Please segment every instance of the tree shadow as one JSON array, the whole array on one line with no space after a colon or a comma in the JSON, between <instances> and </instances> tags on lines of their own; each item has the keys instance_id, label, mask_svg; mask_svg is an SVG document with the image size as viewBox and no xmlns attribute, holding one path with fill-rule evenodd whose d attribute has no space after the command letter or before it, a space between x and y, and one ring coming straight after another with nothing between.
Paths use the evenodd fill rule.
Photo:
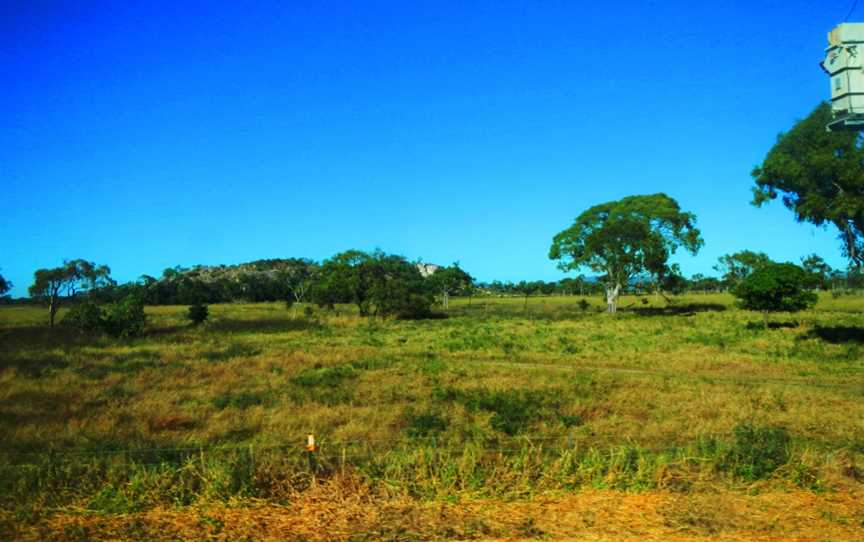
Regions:
<instances>
[{"instance_id":1,"label":"tree shadow","mask_svg":"<svg viewBox=\"0 0 864 542\"><path fill-rule=\"evenodd\" d=\"M323 327L318 321L303 319L285 319L281 318L277 319L271 318L272 319L250 320L222 319L216 320L207 324L208 328L213 331L231 333L279 333L317 329Z\"/></svg>"},{"instance_id":2,"label":"tree shadow","mask_svg":"<svg viewBox=\"0 0 864 542\"><path fill-rule=\"evenodd\" d=\"M691 316L701 312L721 312L725 311L729 308L725 305L714 303L691 303L679 305L677 304L668 305L664 307L634 307L625 309L641 316Z\"/></svg>"},{"instance_id":3,"label":"tree shadow","mask_svg":"<svg viewBox=\"0 0 864 542\"><path fill-rule=\"evenodd\" d=\"M800 323L796 321L790 321L786 322L768 322L767 328L770 329L796 328L800 326ZM758 330L765 329L765 323L760 321L761 322L748 322L745 327L750 330Z\"/></svg>"},{"instance_id":4,"label":"tree shadow","mask_svg":"<svg viewBox=\"0 0 864 542\"><path fill-rule=\"evenodd\" d=\"M21 374L29 378L39 378L53 370L65 368L69 366L69 362L56 355L48 355L43 357L12 358L5 356L0 356L0 370L15 369L17 373Z\"/></svg>"},{"instance_id":5,"label":"tree shadow","mask_svg":"<svg viewBox=\"0 0 864 542\"><path fill-rule=\"evenodd\" d=\"M401 320L411 321L424 320L438 320L445 319L449 318L449 314L443 312L433 311L409 315L400 316L398 319Z\"/></svg>"},{"instance_id":6,"label":"tree shadow","mask_svg":"<svg viewBox=\"0 0 864 542\"><path fill-rule=\"evenodd\" d=\"M836 326L824 327L818 326L811 330L804 335L805 338L816 338L834 344L855 343L860 344L864 344L864 328L845 326Z\"/></svg>"},{"instance_id":7,"label":"tree shadow","mask_svg":"<svg viewBox=\"0 0 864 542\"><path fill-rule=\"evenodd\" d=\"M151 337L158 337L174 335L182 331L190 329L190 326L170 325L171 326L153 327L145 328L144 336Z\"/></svg>"},{"instance_id":8,"label":"tree shadow","mask_svg":"<svg viewBox=\"0 0 864 542\"><path fill-rule=\"evenodd\" d=\"M61 325L50 326L46 325L29 325L12 327L0 330L0 358L3 353L38 346L42 348L65 348L89 344L97 337L93 334L86 333Z\"/></svg>"}]
</instances>

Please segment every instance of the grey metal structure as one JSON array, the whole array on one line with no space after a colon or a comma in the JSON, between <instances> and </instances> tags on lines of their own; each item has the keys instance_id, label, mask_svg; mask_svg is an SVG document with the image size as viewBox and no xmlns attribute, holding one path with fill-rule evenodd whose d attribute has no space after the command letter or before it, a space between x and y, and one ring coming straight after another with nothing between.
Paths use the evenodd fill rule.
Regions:
<instances>
[{"instance_id":1,"label":"grey metal structure","mask_svg":"<svg viewBox=\"0 0 864 542\"><path fill-rule=\"evenodd\" d=\"M823 69L831 77L831 103L834 119L827 127L830 131L849 130L864 131L864 23L842 23L829 32L825 59L820 63Z\"/></svg>"}]
</instances>

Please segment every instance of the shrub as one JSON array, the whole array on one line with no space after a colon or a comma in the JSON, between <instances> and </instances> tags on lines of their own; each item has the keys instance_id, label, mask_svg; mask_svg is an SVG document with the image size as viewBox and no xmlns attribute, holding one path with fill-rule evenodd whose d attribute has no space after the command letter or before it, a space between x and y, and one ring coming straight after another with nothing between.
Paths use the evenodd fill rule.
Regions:
<instances>
[{"instance_id":1,"label":"shrub","mask_svg":"<svg viewBox=\"0 0 864 542\"><path fill-rule=\"evenodd\" d=\"M732 294L738 297L741 308L763 312L767 328L767 313L783 311L794 312L816 305L817 295L808 289L809 281L807 274L802 268L790 263L769 263L755 270L732 289Z\"/></svg>"},{"instance_id":2,"label":"shrub","mask_svg":"<svg viewBox=\"0 0 864 542\"><path fill-rule=\"evenodd\" d=\"M201 324L207 320L209 316L209 311L208 306L200 303L191 305L188 309L187 318L195 325Z\"/></svg>"},{"instance_id":3,"label":"shrub","mask_svg":"<svg viewBox=\"0 0 864 542\"><path fill-rule=\"evenodd\" d=\"M142 334L146 321L146 316L144 310L144 303L138 296L130 295L125 298L117 302L106 305L103 310L102 321L102 328L108 334L114 337L126 337Z\"/></svg>"},{"instance_id":4,"label":"shrub","mask_svg":"<svg viewBox=\"0 0 864 542\"><path fill-rule=\"evenodd\" d=\"M61 323L82 331L101 331L114 337L124 337L137 335L143 332L146 321L143 302L137 296L131 295L119 301L100 307L90 301L72 307Z\"/></svg>"},{"instance_id":5,"label":"shrub","mask_svg":"<svg viewBox=\"0 0 864 542\"><path fill-rule=\"evenodd\" d=\"M431 286L422 276L416 266L400 256L390 255L377 251L370 254L354 250L341 253L324 262L321 269L320 278L313 291L313 297L319 306L331 307L336 303L356 303L361 316L393 316L399 318L421 318L429 316L434 298Z\"/></svg>"},{"instance_id":6,"label":"shrub","mask_svg":"<svg viewBox=\"0 0 864 542\"><path fill-rule=\"evenodd\" d=\"M62 325L68 326L84 332L90 332L102 329L102 312L96 304L89 302L85 302L69 308L70 309L61 322Z\"/></svg>"}]
</instances>

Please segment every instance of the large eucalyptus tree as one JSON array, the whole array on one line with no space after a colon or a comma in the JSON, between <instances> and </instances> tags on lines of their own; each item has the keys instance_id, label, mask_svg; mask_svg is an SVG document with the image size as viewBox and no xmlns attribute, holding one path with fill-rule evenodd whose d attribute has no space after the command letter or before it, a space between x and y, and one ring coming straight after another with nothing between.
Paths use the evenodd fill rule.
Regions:
<instances>
[{"instance_id":1,"label":"large eucalyptus tree","mask_svg":"<svg viewBox=\"0 0 864 542\"><path fill-rule=\"evenodd\" d=\"M597 273L602 273L609 313L616 312L619 295L633 277L642 273L649 273L660 281L670 272L669 258L680 246L694 255L703 244L700 232L695 226L695 215L681 210L677 202L665 194L660 193L651 195L631 196L591 207L579 215L571 227L555 235L549 254L550 259L559 261L558 267L565 271L587 268Z\"/></svg>"}]
</instances>

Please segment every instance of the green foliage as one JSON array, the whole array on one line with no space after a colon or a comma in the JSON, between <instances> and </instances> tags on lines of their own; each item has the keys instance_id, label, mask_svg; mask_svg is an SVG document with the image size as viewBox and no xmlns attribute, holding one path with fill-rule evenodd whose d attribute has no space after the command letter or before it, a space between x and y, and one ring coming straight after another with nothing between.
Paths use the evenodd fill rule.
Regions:
<instances>
[{"instance_id":1,"label":"green foliage","mask_svg":"<svg viewBox=\"0 0 864 542\"><path fill-rule=\"evenodd\" d=\"M187 317L192 323L196 325L200 324L204 322L208 319L209 315L209 309L207 305L202 304L198 303L192 305L188 307Z\"/></svg>"},{"instance_id":2,"label":"green foliage","mask_svg":"<svg viewBox=\"0 0 864 542\"><path fill-rule=\"evenodd\" d=\"M97 289L101 287L116 284L110 277L110 270L106 265L98 266L94 263L80 259L64 262L64 266L48 269L39 269L34 274L34 283L29 287L28 291L31 297L47 303L49 307L49 324L53 326L56 314L62 298L71 298L78 294Z\"/></svg>"},{"instance_id":3,"label":"green foliage","mask_svg":"<svg viewBox=\"0 0 864 542\"><path fill-rule=\"evenodd\" d=\"M798 266L788 263L771 263L757 269L740 282L732 291L733 295L739 298L741 306L746 309L767 312L787 311L792 312L799 311L815 305L818 298L815 293L807 289L809 282L807 274Z\"/></svg>"},{"instance_id":4,"label":"green foliage","mask_svg":"<svg viewBox=\"0 0 864 542\"><path fill-rule=\"evenodd\" d=\"M117 302L106 305L103 309L102 324L103 330L108 334L115 337L126 337L139 335L143 332L146 322L146 315L144 311L144 303L140 298L131 295Z\"/></svg>"},{"instance_id":5,"label":"green foliage","mask_svg":"<svg viewBox=\"0 0 864 542\"><path fill-rule=\"evenodd\" d=\"M787 430L782 427L757 427L750 424L744 424L735 427L733 432L734 442L721 462L721 467L746 480L752 481L765 478L773 473L778 468L788 463L790 456L789 447L791 439Z\"/></svg>"},{"instance_id":6,"label":"green foliage","mask_svg":"<svg viewBox=\"0 0 864 542\"><path fill-rule=\"evenodd\" d=\"M691 213L683 212L676 201L667 195L661 193L642 196L632 196L594 206L580 214L571 227L555 235L549 253L549 259L559 260L558 267L564 271L574 270L585 267L604 275L610 312L614 312L620 290L628 285L631 278L645 272L658 278L669 271L668 262L670 256L681 246L694 255L703 244L700 232L695 226L695 216Z\"/></svg>"},{"instance_id":7,"label":"green foliage","mask_svg":"<svg viewBox=\"0 0 864 542\"><path fill-rule=\"evenodd\" d=\"M61 323L66 326L85 332L101 331L114 337L125 337L139 335L143 332L146 321L143 302L137 296L128 296L119 301L101 306L89 301L78 304L70 308Z\"/></svg>"},{"instance_id":8,"label":"green foliage","mask_svg":"<svg viewBox=\"0 0 864 542\"><path fill-rule=\"evenodd\" d=\"M332 306L338 303L354 303L362 316L395 316L401 318L419 318L429 315L433 299L430 284L425 281L416 266L399 256L385 254L379 250L371 254L353 250L339 254L324 262L313 295L319 306Z\"/></svg>"},{"instance_id":9,"label":"green foliage","mask_svg":"<svg viewBox=\"0 0 864 542\"><path fill-rule=\"evenodd\" d=\"M796 123L789 132L780 135L760 166L754 168L752 175L755 182L753 204L759 206L779 197L787 208L793 211L796 219L819 225L830 223L838 228L842 247L846 256L855 264L864 263L862 236L864 232L864 149L858 143L858 134L854 132L828 132L825 127L833 119L830 106L823 102L814 109L808 117Z\"/></svg>"},{"instance_id":10,"label":"green foliage","mask_svg":"<svg viewBox=\"0 0 864 542\"><path fill-rule=\"evenodd\" d=\"M808 275L813 286L822 290L828 289L830 281L833 271L830 265L822 258L815 253L801 259L802 267Z\"/></svg>"},{"instance_id":11,"label":"green foliage","mask_svg":"<svg viewBox=\"0 0 864 542\"><path fill-rule=\"evenodd\" d=\"M714 269L721 273L723 281L727 287L733 287L739 283L754 271L773 262L765 253L745 250L739 252L722 256L718 260L718 264L714 266Z\"/></svg>"},{"instance_id":12,"label":"green foliage","mask_svg":"<svg viewBox=\"0 0 864 542\"><path fill-rule=\"evenodd\" d=\"M102 310L94 303L86 302L72 306L63 318L60 324L85 332L90 332L103 329L103 317Z\"/></svg>"},{"instance_id":13,"label":"green foliage","mask_svg":"<svg viewBox=\"0 0 864 542\"><path fill-rule=\"evenodd\" d=\"M464 295L473 293L474 279L468 273L461 269L457 261L451 266L438 268L430 275L425 280L430 283L432 289L442 296L443 304L446 309L449 305L449 297L452 295Z\"/></svg>"},{"instance_id":14,"label":"green foliage","mask_svg":"<svg viewBox=\"0 0 864 542\"><path fill-rule=\"evenodd\" d=\"M0 277L0 295L2 295L9 291L12 288L13 284L9 281L5 279L1 274Z\"/></svg>"}]
</instances>

